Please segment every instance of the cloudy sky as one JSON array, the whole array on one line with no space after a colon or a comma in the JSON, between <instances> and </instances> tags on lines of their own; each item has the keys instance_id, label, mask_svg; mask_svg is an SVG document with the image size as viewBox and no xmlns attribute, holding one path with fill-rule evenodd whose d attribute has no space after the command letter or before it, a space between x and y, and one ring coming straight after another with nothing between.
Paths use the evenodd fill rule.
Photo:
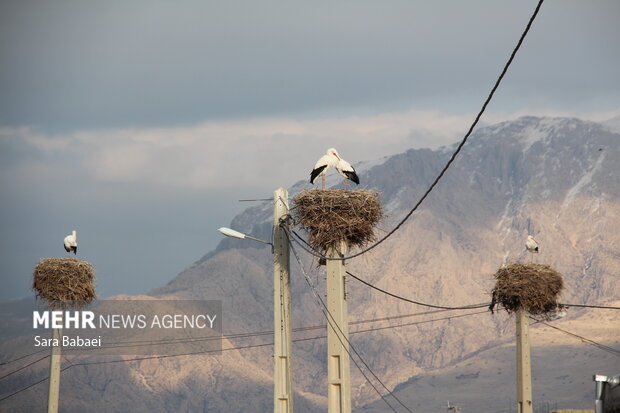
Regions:
<instances>
[{"instance_id":1,"label":"cloudy sky","mask_svg":"<svg viewBox=\"0 0 620 413\"><path fill-rule=\"evenodd\" d=\"M40 258L64 255L61 239L73 229L78 230L79 256L96 266L100 296L143 292L163 284L215 246L220 237L214 229L227 224L245 206L237 199L270 196L275 188L305 179L312 165L327 147L334 146L353 164L416 147L436 147L457 141L466 131L514 47L536 5L536 0L346 1L123 1L5 0L0 3L0 182L2 194L0 253L1 300L30 295L31 271ZM620 114L620 24L620 1L548 0L482 121L490 123L523 115L567 115L602 121Z\"/></svg>"}]
</instances>

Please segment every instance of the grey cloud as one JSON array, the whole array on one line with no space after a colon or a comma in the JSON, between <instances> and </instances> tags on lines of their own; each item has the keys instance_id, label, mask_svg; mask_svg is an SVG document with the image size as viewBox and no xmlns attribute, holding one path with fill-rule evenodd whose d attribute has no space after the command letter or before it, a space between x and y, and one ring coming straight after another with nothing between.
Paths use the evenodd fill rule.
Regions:
<instances>
[{"instance_id":1,"label":"grey cloud","mask_svg":"<svg viewBox=\"0 0 620 413\"><path fill-rule=\"evenodd\" d=\"M381 111L390 105L464 111L478 105L506 60L536 2L453 1L439 2L316 2L291 4L286 2L97 2L57 1L53 2L3 1L0 25L0 51L3 63L0 69L3 96L0 100L0 124L36 125L47 130L192 124L207 119L256 115L293 114L360 107ZM546 3L506 83L517 91L515 95L498 97L497 105L514 105L514 101L540 100L542 96L552 104L571 99L594 100L599 93L618 94L612 70L620 61L615 42L620 33L612 16L619 16L620 6L614 1L577 2Z\"/></svg>"}]
</instances>

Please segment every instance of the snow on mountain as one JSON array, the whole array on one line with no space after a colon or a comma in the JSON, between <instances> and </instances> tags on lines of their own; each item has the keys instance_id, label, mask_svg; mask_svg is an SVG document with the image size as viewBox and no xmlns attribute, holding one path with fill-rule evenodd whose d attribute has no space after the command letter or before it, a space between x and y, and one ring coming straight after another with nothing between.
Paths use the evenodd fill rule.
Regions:
<instances>
[{"instance_id":1,"label":"snow on mountain","mask_svg":"<svg viewBox=\"0 0 620 413\"><path fill-rule=\"evenodd\" d=\"M536 262L547 263L564 275L565 289L561 299L568 303L609 303L620 297L620 254L620 136L605 125L568 118L526 117L477 129L441 181L418 210L394 235L369 253L347 261L347 270L384 289L416 301L453 306L489 302L494 273L504 262L525 258L524 240L528 233L535 234L542 248ZM506 373L508 362L490 362L494 354L512 354L513 321L506 313L487 313L451 319L370 289L350 278L346 288L351 321L362 321L396 316L389 328L351 335L356 349L389 388L398 387L407 402L416 403L409 395L409 387L423 382L425 403L447 397L451 393L476 395L467 404L468 411L505 411L506 402L489 396L489 382L502 389L512 389L514 376ZM269 411L272 400L270 377L273 367L271 347L261 347L220 356L144 362L129 366L110 366L107 370L83 369L78 376L62 377L68 389L76 379L85 390L82 394L94 394L106 388L109 374L128 384L107 389L106 398L126 401L125 411L179 411L225 407L226 411ZM223 300L225 333L267 331L273 328L272 256L267 246L225 238L218 246L164 286L151 292L151 296ZM454 150L454 145L436 150L415 149L357 166L362 187L378 189L388 216L379 226L379 235L392 228L418 200L440 172ZM566 355L553 371L566 379L549 380L541 397L554 402L571 394L570 402L590 403L592 373L614 374L589 370L591 365L605 365L599 353L583 350L584 343L568 341L552 351L536 352L535 365L542 366ZM320 339L295 342L293 366L297 411L308 412L325 409L325 341ZM293 262L292 277L294 327L308 327L326 323L297 266ZM272 203L268 201L251 207L232 219L230 227L267 240L272 236ZM614 348L620 343L620 329L594 312L570 308L565 321L579 333L579 326L597 322L596 339ZM353 400L357 408L379 399L363 378L352 366ZM303 263L319 291L325 291L324 268L305 254ZM80 394L64 394L66 411L84 411ZM34 397L15 397L11 403L34 408L45 396L43 391ZM258 337L226 339L225 346L245 346L266 342ZM554 344L556 331L537 329L538 342ZM311 187L304 176L289 191L289 197ZM139 401L150 396L155 388L157 396L147 407ZM163 370L173 373L175 379L154 372ZM333 174L328 183L339 184L341 179ZM311 338L311 332L297 333L295 337ZM430 411L428 403L413 410ZM375 404L372 411L381 411L383 406ZM449 388L435 385L449 382ZM25 380L17 373L12 379Z\"/></svg>"},{"instance_id":2,"label":"snow on mountain","mask_svg":"<svg viewBox=\"0 0 620 413\"><path fill-rule=\"evenodd\" d=\"M610 131L616 133L620 133L620 115L603 122L601 123Z\"/></svg>"},{"instance_id":3,"label":"snow on mountain","mask_svg":"<svg viewBox=\"0 0 620 413\"><path fill-rule=\"evenodd\" d=\"M468 304L485 301L492 286L492 274L502 263L525 258L523 241L528 233L534 233L541 243L540 259L566 275L565 301L584 303L604 302L620 295L620 288L613 275L619 271L620 225L620 136L602 125L571 118L526 117L481 128L474 133L440 183L409 221L387 241L364 257L347 263L351 271L383 288L411 298L433 303ZM357 346L392 386L414 375L453 364L484 347L494 346L506 339L506 319L497 318L463 321L454 326L412 327L407 334L392 330L356 338ZM391 229L418 200L446 163L456 145L436 150L412 149L357 169L364 187L378 189L388 216L380 226L385 231ZM413 311L412 307L369 291L350 280L350 315L356 319L366 319ZM304 391L322 393L323 346L307 346L296 356L311 374L299 379ZM269 237L271 229L271 202L247 210L232 221L236 229L250 228L252 233ZM294 294L297 298L296 314L303 314L302 325L322 320L304 284L293 283ZM374 396L364 391L364 380L356 375L354 392L358 405ZM257 246L224 240L218 249L220 254L229 249L253 249ZM310 186L304 179L288 190L291 197ZM328 182L336 186L341 180L335 173ZM317 274L317 286L322 289L322 277ZM182 273L174 284L184 285ZM214 277L205 266L205 277ZM315 262L311 267L320 274ZM158 294L171 290L164 287ZM403 351L415 347L415 352Z\"/></svg>"}]
</instances>

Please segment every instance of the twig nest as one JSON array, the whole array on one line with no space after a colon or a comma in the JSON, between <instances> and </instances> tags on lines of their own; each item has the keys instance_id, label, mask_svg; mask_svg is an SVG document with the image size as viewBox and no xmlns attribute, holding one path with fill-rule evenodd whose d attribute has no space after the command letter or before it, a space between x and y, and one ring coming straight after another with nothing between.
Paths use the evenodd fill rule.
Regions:
<instances>
[{"instance_id":1,"label":"twig nest","mask_svg":"<svg viewBox=\"0 0 620 413\"><path fill-rule=\"evenodd\" d=\"M33 288L36 293L36 297L45 300L51 309L79 308L91 302L96 298L96 292L93 283L95 276L93 266L88 262L74 258L48 258L42 260L36 265L33 275Z\"/></svg>"},{"instance_id":2,"label":"twig nest","mask_svg":"<svg viewBox=\"0 0 620 413\"><path fill-rule=\"evenodd\" d=\"M343 239L349 247L362 247L376 239L374 232L375 226L383 216L383 210L376 191L368 190L355 190L333 189L324 190L315 189L301 193L294 198L296 222L309 233L309 243L314 249L323 253L330 247L336 247Z\"/></svg>"},{"instance_id":3,"label":"twig nest","mask_svg":"<svg viewBox=\"0 0 620 413\"><path fill-rule=\"evenodd\" d=\"M497 304L503 306L509 313L524 309L533 315L540 315L555 312L559 306L558 297L563 287L563 278L561 274L552 269L549 265L529 263L513 263L499 269L495 275L496 282L493 292L493 301L491 309Z\"/></svg>"}]
</instances>

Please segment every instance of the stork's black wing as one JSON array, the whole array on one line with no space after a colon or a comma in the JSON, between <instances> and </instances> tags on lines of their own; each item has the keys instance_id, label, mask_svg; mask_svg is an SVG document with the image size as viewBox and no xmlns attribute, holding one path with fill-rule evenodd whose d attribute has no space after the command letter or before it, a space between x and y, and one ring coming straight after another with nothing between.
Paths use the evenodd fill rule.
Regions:
<instances>
[{"instance_id":1,"label":"stork's black wing","mask_svg":"<svg viewBox=\"0 0 620 413\"><path fill-rule=\"evenodd\" d=\"M357 185L359 185L359 178L356 173L354 169L353 171L343 171L343 172L349 180L353 181Z\"/></svg>"},{"instance_id":2,"label":"stork's black wing","mask_svg":"<svg viewBox=\"0 0 620 413\"><path fill-rule=\"evenodd\" d=\"M324 171L327 166L328 165L324 165L322 166L321 166L312 170L311 172L310 181L311 184L314 184L315 179Z\"/></svg>"}]
</instances>

